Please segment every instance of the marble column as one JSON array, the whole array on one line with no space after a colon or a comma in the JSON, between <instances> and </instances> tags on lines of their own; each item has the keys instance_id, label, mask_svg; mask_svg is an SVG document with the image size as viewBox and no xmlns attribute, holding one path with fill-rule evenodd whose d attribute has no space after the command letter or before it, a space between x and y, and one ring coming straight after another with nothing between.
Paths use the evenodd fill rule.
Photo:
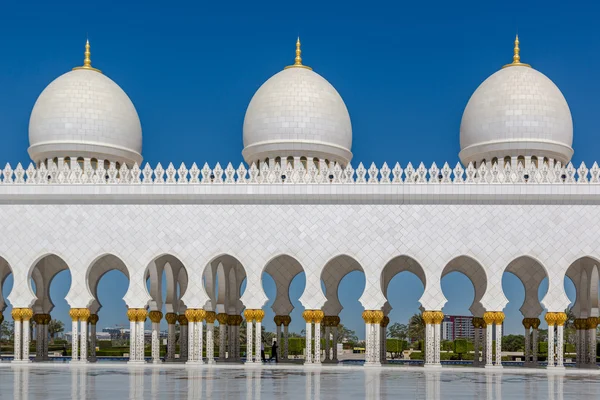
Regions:
<instances>
[{"instance_id":1,"label":"marble column","mask_svg":"<svg viewBox=\"0 0 600 400\"><path fill-rule=\"evenodd\" d=\"M49 352L48 348L49 342L49 335L48 328L49 324L51 321L51 315L49 314L44 314L43 329L43 359L45 360L49 360Z\"/></svg>"},{"instance_id":2,"label":"marble column","mask_svg":"<svg viewBox=\"0 0 600 400\"><path fill-rule=\"evenodd\" d=\"M322 310L314 310L314 314L313 318L314 324L314 347L313 364L320 365L321 363L321 324L324 318L324 314Z\"/></svg>"},{"instance_id":3,"label":"marble column","mask_svg":"<svg viewBox=\"0 0 600 400\"><path fill-rule=\"evenodd\" d=\"M539 318L533 318L532 321L532 351L533 355L532 360L532 365L535 367L539 366L538 365L538 346L539 330L538 330L540 323L541 322Z\"/></svg>"},{"instance_id":4,"label":"marble column","mask_svg":"<svg viewBox=\"0 0 600 400\"><path fill-rule=\"evenodd\" d=\"M91 314L89 319L90 327L90 351L89 362L96 362L97 360L96 352L97 338L97 323L99 319L98 314Z\"/></svg>"},{"instance_id":5,"label":"marble column","mask_svg":"<svg viewBox=\"0 0 600 400\"><path fill-rule=\"evenodd\" d=\"M79 317L80 309L76 308L72 308L69 313L72 320L72 353L71 362L77 362L79 359L78 351L79 353L79 343L78 345L79 337Z\"/></svg>"},{"instance_id":6,"label":"marble column","mask_svg":"<svg viewBox=\"0 0 600 400\"><path fill-rule=\"evenodd\" d=\"M246 336L247 340L246 349L246 364L253 364L253 327L255 318L254 313L255 310L251 309L246 309L244 312L244 317L246 321L246 331L247 329ZM260 349L257 350L260 352Z\"/></svg>"},{"instance_id":7,"label":"marble column","mask_svg":"<svg viewBox=\"0 0 600 400\"><path fill-rule=\"evenodd\" d=\"M303 313L303 317L306 323L305 332L305 358L304 365L312 365L312 323L314 319L313 310L305 310Z\"/></svg>"},{"instance_id":8,"label":"marble column","mask_svg":"<svg viewBox=\"0 0 600 400\"><path fill-rule=\"evenodd\" d=\"M217 320L219 323L219 355L218 360L222 362L226 361L227 348L226 350L227 336L227 327L228 315L225 313L218 313L217 316ZM231 346L229 349L231 350Z\"/></svg>"},{"instance_id":9,"label":"marble column","mask_svg":"<svg viewBox=\"0 0 600 400\"><path fill-rule=\"evenodd\" d=\"M149 312L149 316L152 323L152 343L151 345L152 361L155 365L161 362L160 355L160 323L163 316L162 311L154 310Z\"/></svg>"},{"instance_id":10,"label":"marble column","mask_svg":"<svg viewBox=\"0 0 600 400\"><path fill-rule=\"evenodd\" d=\"M575 339L576 356L575 358L576 368L580 368L582 364L581 360L585 349L582 345L581 341L582 331L582 322L581 324L582 319L576 318L574 321L574 325L576 330Z\"/></svg>"},{"instance_id":11,"label":"marble column","mask_svg":"<svg viewBox=\"0 0 600 400\"><path fill-rule=\"evenodd\" d=\"M165 360L167 362L173 362L175 359L176 342L176 338L175 325L178 319L178 315L175 313L166 313L165 318L167 322L168 326L167 339L167 350Z\"/></svg>"},{"instance_id":12,"label":"marble column","mask_svg":"<svg viewBox=\"0 0 600 400\"><path fill-rule=\"evenodd\" d=\"M558 368L564 368L564 337L563 339L564 331L564 325L567 320L567 315L563 312L557 312L556 315L556 325L557 329L556 348L556 353L557 357L556 366Z\"/></svg>"},{"instance_id":13,"label":"marble column","mask_svg":"<svg viewBox=\"0 0 600 400\"><path fill-rule=\"evenodd\" d=\"M36 353L34 361L38 362L43 360L43 326L44 314L34 314L33 320L35 323L36 345Z\"/></svg>"},{"instance_id":14,"label":"marble column","mask_svg":"<svg viewBox=\"0 0 600 400\"><path fill-rule=\"evenodd\" d=\"M481 360L478 366L485 367L487 358L487 325L483 318L479 318L480 328L480 332L481 354Z\"/></svg>"},{"instance_id":15,"label":"marble column","mask_svg":"<svg viewBox=\"0 0 600 400\"><path fill-rule=\"evenodd\" d=\"M81 330L80 343L80 357L79 362L86 363L89 361L87 360L88 354L88 321L91 314L89 309L85 308L80 310L79 317L80 326Z\"/></svg>"},{"instance_id":16,"label":"marble column","mask_svg":"<svg viewBox=\"0 0 600 400\"><path fill-rule=\"evenodd\" d=\"M322 323L323 323L324 329L324 336L325 350L324 363L328 363L330 361L330 357L331 345L330 346L331 327L330 316L325 316Z\"/></svg>"},{"instance_id":17,"label":"marble column","mask_svg":"<svg viewBox=\"0 0 600 400\"><path fill-rule=\"evenodd\" d=\"M502 368L502 326L505 316L503 312L499 311L495 313L495 327L496 333L495 350L496 352L495 357L495 368Z\"/></svg>"},{"instance_id":18,"label":"marble column","mask_svg":"<svg viewBox=\"0 0 600 400\"><path fill-rule=\"evenodd\" d=\"M288 360L289 356L289 325L291 322L291 318L288 314L287 316L283 316L282 321L284 330L283 333L283 357L281 357L285 360Z\"/></svg>"},{"instance_id":19,"label":"marble column","mask_svg":"<svg viewBox=\"0 0 600 400\"><path fill-rule=\"evenodd\" d=\"M380 366L380 350L379 346L380 338L379 334L381 321L384 319L383 311L379 310L366 310L361 314L365 322L366 330L366 344L365 363L365 367L376 366Z\"/></svg>"},{"instance_id":20,"label":"marble column","mask_svg":"<svg viewBox=\"0 0 600 400\"><path fill-rule=\"evenodd\" d=\"M185 316L188 322L188 360L185 364L198 365L203 364L203 324L206 314L205 310L188 308L185 312Z\"/></svg>"},{"instance_id":21,"label":"marble column","mask_svg":"<svg viewBox=\"0 0 600 400\"><path fill-rule=\"evenodd\" d=\"M281 328L282 324L281 317L280 315L275 315L274 320L274 322L276 326L276 339L278 347L277 348L277 355L279 360L281 360L282 350L281 350L283 346L282 343L282 332Z\"/></svg>"},{"instance_id":22,"label":"marble column","mask_svg":"<svg viewBox=\"0 0 600 400\"><path fill-rule=\"evenodd\" d=\"M138 310L138 318L136 330L136 347L137 345L136 351L137 361L140 363L145 363L145 321L147 317L147 310L143 309Z\"/></svg>"},{"instance_id":23,"label":"marble column","mask_svg":"<svg viewBox=\"0 0 600 400\"><path fill-rule=\"evenodd\" d=\"M215 364L214 351L214 323L217 316L215 312L211 311L206 311L205 317L207 324L207 340L206 344L207 348L206 347L207 363L210 364Z\"/></svg>"},{"instance_id":24,"label":"marble column","mask_svg":"<svg viewBox=\"0 0 600 400\"><path fill-rule=\"evenodd\" d=\"M587 319L586 324L588 339L588 355L589 367L594 368L594 369L598 368L596 360L597 356L597 328L600 323L600 317L591 317Z\"/></svg>"},{"instance_id":25,"label":"marble column","mask_svg":"<svg viewBox=\"0 0 600 400\"><path fill-rule=\"evenodd\" d=\"M380 325L380 339L381 337L380 344L381 350L380 361L382 364L387 363L387 327L389 324L390 320L388 316L384 316L384 317Z\"/></svg>"},{"instance_id":26,"label":"marble column","mask_svg":"<svg viewBox=\"0 0 600 400\"><path fill-rule=\"evenodd\" d=\"M548 347L547 354L547 368L555 368L554 351L555 342L554 339L554 328L556 321L556 313L552 312L546 312L545 319L548 325L548 344L547 349Z\"/></svg>"},{"instance_id":27,"label":"marble column","mask_svg":"<svg viewBox=\"0 0 600 400\"><path fill-rule=\"evenodd\" d=\"M33 316L33 310L30 308L13 308L12 313L11 314L15 322L14 335L14 358L13 362L18 363L29 363L30 327L30 320Z\"/></svg>"},{"instance_id":28,"label":"marble column","mask_svg":"<svg viewBox=\"0 0 600 400\"><path fill-rule=\"evenodd\" d=\"M128 308L127 315L130 322L130 354L128 363L133 364L142 364L144 361L144 349L143 342L144 332L143 321L145 321L147 314L146 308ZM140 335L141 337L141 346L140 343Z\"/></svg>"},{"instance_id":29,"label":"marble column","mask_svg":"<svg viewBox=\"0 0 600 400\"><path fill-rule=\"evenodd\" d=\"M531 362L531 345L530 334L531 322L530 318L523 318L522 322L524 329L524 366L529 366Z\"/></svg>"},{"instance_id":30,"label":"marble column","mask_svg":"<svg viewBox=\"0 0 600 400\"><path fill-rule=\"evenodd\" d=\"M263 343L262 342L262 321L264 317L265 313L262 309L254 309L255 331L255 358L254 363L262 363L261 352Z\"/></svg>"},{"instance_id":31,"label":"marble column","mask_svg":"<svg viewBox=\"0 0 600 400\"><path fill-rule=\"evenodd\" d=\"M434 360L434 366L441 366L441 359L440 355L441 347L441 324L443 320L444 316L443 312L439 311L436 311L433 316L434 341L434 352L433 356Z\"/></svg>"},{"instance_id":32,"label":"marble column","mask_svg":"<svg viewBox=\"0 0 600 400\"><path fill-rule=\"evenodd\" d=\"M338 327L340 323L340 319L339 316L334 316L332 319L332 328L333 332L332 335L333 339L332 342L333 342L332 361L335 363L339 362L338 361L338 354L337 352L338 348L339 332Z\"/></svg>"},{"instance_id":33,"label":"marble column","mask_svg":"<svg viewBox=\"0 0 600 400\"><path fill-rule=\"evenodd\" d=\"M425 311L421 314L425 323L425 367L441 367L440 360L440 325L443 320L443 313L440 311Z\"/></svg>"},{"instance_id":34,"label":"marble column","mask_svg":"<svg viewBox=\"0 0 600 400\"><path fill-rule=\"evenodd\" d=\"M185 314L178 314L178 320L180 327L180 333L179 340L180 348L179 357L179 361L187 361L189 357L189 346L188 342L189 334L188 329L189 331L189 322Z\"/></svg>"},{"instance_id":35,"label":"marble column","mask_svg":"<svg viewBox=\"0 0 600 400\"><path fill-rule=\"evenodd\" d=\"M494 367L492 360L493 360L492 337L493 339L493 325L495 321L495 312L485 312L483 316L484 321L486 326L485 353L485 367L490 368Z\"/></svg>"}]
</instances>

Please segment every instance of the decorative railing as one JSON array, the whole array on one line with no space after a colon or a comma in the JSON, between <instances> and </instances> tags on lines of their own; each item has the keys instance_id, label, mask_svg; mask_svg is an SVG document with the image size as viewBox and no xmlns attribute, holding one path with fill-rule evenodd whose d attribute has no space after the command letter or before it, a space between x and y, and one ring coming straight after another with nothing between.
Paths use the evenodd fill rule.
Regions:
<instances>
[{"instance_id":1,"label":"decorative railing","mask_svg":"<svg viewBox=\"0 0 600 400\"><path fill-rule=\"evenodd\" d=\"M470 163L465 169L458 162L453 169L446 163L439 169L434 162L429 169L422 163L415 169L410 162L403 169L397 162L391 170L385 162L380 169L373 163L367 170L361 162L355 170L350 164L343 168L339 164L309 163L307 169L302 162L296 163L289 162L282 168L279 163L261 164L260 168L253 164L248 168L242 163L236 170L230 162L224 170L218 162L213 169L206 164L200 170L195 163L188 169L183 162L177 170L171 162L165 170L160 163L153 169L147 162L142 170L137 164L130 168L124 165L117 168L115 163L109 163L109 168L104 168L101 161L95 169L88 161L82 165L75 163L64 163L60 165L50 162L49 168L43 164L37 169L32 163L25 170L20 163L14 169L8 164L0 172L0 185L31 184L44 185L53 184L187 184L385 184L567 184L600 183L600 169L596 162L589 170L583 162L577 169L570 163L564 167L559 163L551 167L545 163L540 167L533 165L526 167L520 163L516 166L482 165L476 168Z\"/></svg>"}]
</instances>

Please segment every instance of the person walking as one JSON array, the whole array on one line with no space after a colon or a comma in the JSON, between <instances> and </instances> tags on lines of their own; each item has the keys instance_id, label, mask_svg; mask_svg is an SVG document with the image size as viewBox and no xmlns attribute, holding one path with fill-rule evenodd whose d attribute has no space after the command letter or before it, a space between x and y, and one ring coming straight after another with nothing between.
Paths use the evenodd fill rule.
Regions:
<instances>
[{"instance_id":1,"label":"person walking","mask_svg":"<svg viewBox=\"0 0 600 400\"><path fill-rule=\"evenodd\" d=\"M261 342L261 354L262 362L266 362L266 360L264 348L264 342Z\"/></svg>"},{"instance_id":2,"label":"person walking","mask_svg":"<svg viewBox=\"0 0 600 400\"><path fill-rule=\"evenodd\" d=\"M275 362L278 363L278 348L277 341L274 341L272 347L272 351L271 356L269 360L270 361L274 358L275 358Z\"/></svg>"}]
</instances>

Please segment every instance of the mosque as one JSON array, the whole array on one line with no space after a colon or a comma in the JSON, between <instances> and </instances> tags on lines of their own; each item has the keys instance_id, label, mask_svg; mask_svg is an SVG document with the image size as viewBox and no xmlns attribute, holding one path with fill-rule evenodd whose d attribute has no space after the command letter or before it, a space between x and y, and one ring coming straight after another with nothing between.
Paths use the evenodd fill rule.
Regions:
<instances>
[{"instance_id":1,"label":"mosque","mask_svg":"<svg viewBox=\"0 0 600 400\"><path fill-rule=\"evenodd\" d=\"M564 289L565 275L574 282L578 368L595 368L599 312L600 208L600 167L572 166L573 123L568 104L558 87L545 75L521 61L517 37L512 63L503 66L478 87L466 105L460 128L460 163L453 165L352 165L352 127L349 113L337 89L302 61L298 39L295 62L274 75L257 90L247 109L243 125L244 161L241 165L142 165L142 128L134 105L125 92L91 63L90 44L86 43L84 64L58 77L42 91L32 110L29 127L31 165L7 165L0 173L0 283L12 274L14 285L8 297L15 323L14 363L30 363L31 323L35 322L36 360L47 360L47 328L54 305L48 291L54 275L68 268L72 283L66 298L72 319L72 363L95 362L95 331L101 308L97 295L98 283L108 271L119 270L130 280L125 299L131 329L130 364L144 363L144 323L148 317L152 323L152 362L159 363L159 324L165 307L169 333L167 361L175 358L175 326L180 325L181 358L191 365L241 361L239 336L246 329L246 365L260 363L261 329L267 297L261 284L263 274L271 275L277 286L273 306L281 359L288 356L287 335L293 307L289 297L290 281L303 272L307 282L300 300L306 325L305 366L338 362L335 344L342 306L338 298L339 282L351 271L362 271L367 281L361 297L366 336L366 367L385 364L385 335L391 307L386 298L391 278L405 270L418 276L425 289L419 301L426 328L425 367L440 367L440 326L446 301L441 289L441 278L454 271L467 275L474 287L475 366L501 369L501 341L492 341L494 331L500 337L507 302L501 283L504 272L516 275L525 287L525 300L521 308L526 343L525 366L537 366L538 330L548 325L548 369L564 368L563 337L569 302ZM541 302L538 298L538 289L545 278L549 287ZM0 292L0 311L6 308L5 296ZM220 343L215 343L215 329L219 330ZM322 325L325 339L321 349Z\"/></svg>"}]
</instances>

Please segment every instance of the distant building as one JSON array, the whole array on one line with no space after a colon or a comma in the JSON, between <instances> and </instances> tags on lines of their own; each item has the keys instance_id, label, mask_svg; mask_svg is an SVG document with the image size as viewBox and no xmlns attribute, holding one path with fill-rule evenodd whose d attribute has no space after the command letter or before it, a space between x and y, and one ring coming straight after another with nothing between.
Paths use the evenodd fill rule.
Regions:
<instances>
[{"instance_id":1,"label":"distant building","mask_svg":"<svg viewBox=\"0 0 600 400\"><path fill-rule=\"evenodd\" d=\"M472 322L474 316L463 316L445 315L442 324L442 340L452 340L464 338L465 339L473 340L475 335L475 330Z\"/></svg>"}]
</instances>

